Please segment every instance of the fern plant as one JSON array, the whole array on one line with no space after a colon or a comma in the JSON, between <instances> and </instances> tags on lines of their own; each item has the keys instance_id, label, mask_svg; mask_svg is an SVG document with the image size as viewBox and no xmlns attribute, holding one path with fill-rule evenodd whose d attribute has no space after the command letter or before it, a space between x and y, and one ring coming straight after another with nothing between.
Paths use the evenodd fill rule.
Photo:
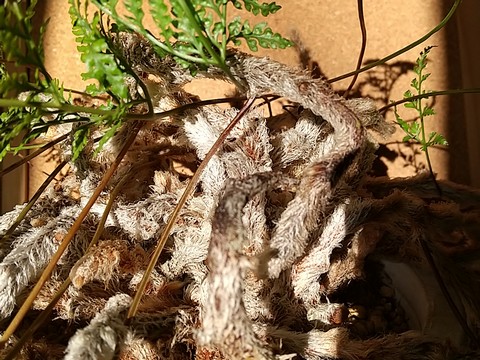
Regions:
<instances>
[{"instance_id":1,"label":"fern plant","mask_svg":"<svg viewBox=\"0 0 480 360\"><path fill-rule=\"evenodd\" d=\"M430 132L427 137L425 129L425 118L436 114L434 110L429 104L424 104L425 96L432 92L425 89L424 85L430 74L425 72L427 65L427 57L432 47L426 47L420 54L416 61L413 71L417 75L411 82L411 86L415 91L415 95L411 90L407 90L404 94L404 99L408 100L404 104L405 109L406 108L415 110L418 115L418 119L411 122L405 121L398 113L395 105L394 112L396 120L400 127L406 134L403 138L404 142L414 141L421 145L421 150L425 152L428 169L433 179L435 179L429 153L429 148L436 145L448 146L448 143L444 136L434 131Z\"/></svg>"},{"instance_id":2,"label":"fern plant","mask_svg":"<svg viewBox=\"0 0 480 360\"><path fill-rule=\"evenodd\" d=\"M264 22L253 26L238 17L227 23L227 10L232 7L267 16L278 11L281 7L274 3L259 3L255 0L190 1L186 0L175 0L168 4L164 1L149 1L150 12L157 27L158 37L143 25L144 13L141 0L126 0L122 2L127 13L121 16L117 9L119 1L89 1L69 0L72 23L82 61L86 64L87 70L82 75L85 80L94 79L95 83L87 86L85 94L90 96L107 95L109 99L99 108L73 105L71 98L58 80L52 79L44 65L42 39L46 24L41 27L39 40L35 41L31 19L35 11L36 0L24 11L18 2L8 0L0 10L0 42L3 46L6 61L13 61L19 66L26 66L33 69L33 77L29 80L24 72L10 72L2 71L0 81L0 106L7 109L1 116L0 162L8 152L17 152L26 148L29 143L47 131L50 126L66 123L82 123L73 130L72 154L74 161L87 143L92 128L101 128L104 133L97 147L97 153L127 119L140 117L138 113L131 113L132 106L145 102L148 106L147 117L152 115L153 109L148 90L119 52L111 40L110 32L126 31L139 33L152 43L157 54L163 57L172 56L179 64L190 69L192 74L212 66L220 67L239 88L245 87L231 74L226 62L228 45L239 45L244 38L251 50L256 51L258 46L266 48L284 48L292 45L291 41L274 32ZM127 76L133 77L141 91L131 94L125 80ZM10 96L21 91L28 95L21 100ZM97 7L93 14L88 14L89 3ZM19 145L15 147L12 143L20 134L22 138Z\"/></svg>"},{"instance_id":3,"label":"fern plant","mask_svg":"<svg viewBox=\"0 0 480 360\"><path fill-rule=\"evenodd\" d=\"M116 11L117 1L102 2L94 0L91 2L115 21L115 28L120 31L133 31L146 37L155 47L156 52L161 56L170 55L180 64L190 69L193 74L200 69L204 70L209 66L215 66L221 68L238 86L242 87L232 75L226 63L227 49L228 44L239 45L243 37L252 51L257 51L259 46L266 48L284 48L293 44L276 32L275 34L264 22L251 27L248 21L243 21L238 17L231 22L227 23L227 9L232 5L238 9L244 9L256 15L260 13L265 17L276 12L281 8L275 2L259 4L256 0L206 0L198 1L176 0L170 1L170 10L164 1L149 1L150 11L161 38L156 37L143 25L144 13L141 0L127 0L124 4L129 14L122 16Z\"/></svg>"},{"instance_id":4,"label":"fern plant","mask_svg":"<svg viewBox=\"0 0 480 360\"><path fill-rule=\"evenodd\" d=\"M249 23L236 18L230 23L226 22L228 7L244 8L248 11L266 16L280 10L279 6L274 3L259 4L256 0L234 1L171 1L168 8L164 1L149 1L150 12L154 19L160 36L156 37L143 26L142 1L122 1L128 15L120 16L116 9L120 1L84 1L70 0L70 14L81 58L88 68L82 78L96 81L83 91L64 89L58 80L52 78L45 68L41 43L45 25L41 27L39 42L34 41L34 30L30 21L35 12L35 0L24 10L20 3L8 0L0 11L0 42L3 47L6 61L33 68L34 76L28 79L24 72L0 72L0 107L7 109L2 113L0 128L0 161L10 151L17 152L31 146L30 142L46 132L53 125L72 123L72 161L78 157L91 137L94 128L103 132L96 153L112 137L127 120L158 117L179 112L182 108L172 110L163 114L154 114L150 95L146 86L130 66L112 40L111 34L118 32L133 32L143 35L153 46L156 53L161 57L171 57L193 75L214 66L222 70L230 80L244 91L244 86L231 74L227 65L227 44L238 45L243 38L253 51L259 47L282 48L293 45L290 41L275 33L264 23L251 27ZM76 219L59 248L44 270L42 275L0 340L0 347L10 337L26 313L84 219L122 160L142 124L138 122L130 133L116 159L104 175L95 192ZM105 102L99 107L74 105L70 93L78 93L88 97L101 97ZM8 241L25 214L25 210L2 238L2 242ZM147 112L140 113L133 107L143 103L147 104ZM186 191L176 208L181 208L190 192ZM13 357L27 337L24 337L9 356ZM21 137L20 146L13 146L12 142L17 136ZM98 8L93 14L88 13L90 3ZM39 198L39 193L32 198L27 209ZM194 106L201 106L210 102L197 102ZM33 50L23 55L22 48ZM245 108L244 113L253 102L252 98ZM64 284L63 291L68 288L68 278ZM241 113L230 127L241 118ZM65 165L65 161L59 165L58 170ZM138 290L138 299L144 290ZM127 84L132 78L134 86ZM227 130L219 142L227 136ZM149 263L155 264L155 256Z\"/></svg>"},{"instance_id":5,"label":"fern plant","mask_svg":"<svg viewBox=\"0 0 480 360\"><path fill-rule=\"evenodd\" d=\"M114 356L116 346L125 340L121 334L134 330L140 298L149 291L144 291L168 239L175 240L178 234L172 234L173 224L190 226L181 207L186 206L188 217L195 213L192 227L202 223L202 245L189 243L197 238L187 231L183 253L188 255L185 264L200 266L194 270L198 276L191 276L191 281L211 285L206 298L179 308L185 319L177 321L198 333L202 332L208 344L231 344L223 349L227 355L237 346L239 357L259 358L259 354L273 358L273 351L294 351L300 355L317 354L327 347L336 352L337 339L323 332L324 328L311 330L311 325L273 323L267 315L276 306L265 299L265 311L253 319L247 318L243 299L256 298L244 295L256 286L242 289L242 274L244 268L251 271L257 266L243 254L241 219L246 201L255 194L262 196L270 186L284 188L289 199L295 193L294 199L289 202L286 208L268 210L265 206L278 206L268 201L254 210L258 214L251 219L263 219L265 214L282 213L271 237L265 235L273 223L252 229L256 239L271 238L265 252L267 262L280 262L280 267L272 271L283 271L282 268L309 281L298 281L283 285L277 282L278 288L296 286L298 297L281 296L287 302L281 307L295 316L280 316L280 321L304 321L304 316L297 315L308 313L309 321L318 321L310 316L308 305L325 319L328 330L332 324L335 332L342 321L343 304L323 304L319 294L318 268L330 268L330 256L325 256L325 248L345 250L355 267L347 273L359 275L362 270L356 264L363 264L365 258L350 250L363 245L354 242L361 238L356 236L352 240L355 246L345 247L345 202L337 203L335 191L338 178L355 193L359 180L368 168L368 165L358 167L358 159L372 159L370 146L365 146L365 124L383 120L366 98L360 101L368 109L358 107L358 102L341 99L341 102L323 81L265 59L256 59L253 69L242 69L244 77L232 73L227 45L238 45L244 40L253 52L259 47L283 48L292 44L263 23L255 25L237 18L227 23L227 10L232 7L265 16L277 12L280 7L275 3L259 3L255 0L172 0L169 3L151 0L70 0L70 14L79 50L88 70L83 74L85 80L95 80L80 94L104 99L101 107L75 106L69 94L78 91L63 89L59 81L51 78L43 65L41 46L33 40L29 19L33 16L35 2L24 12L17 2L8 1L0 12L0 39L4 46L7 59L35 69L33 78L28 79L20 73L2 73L0 105L8 109L2 116L2 156L9 151L18 151L27 147L30 141L46 131L51 125L75 123L73 128L72 156L75 160L92 137L92 128L103 133L96 151L100 149L129 120L150 119L167 113L154 114L150 91L117 47L112 34L133 32L142 35L160 58L172 60L194 75L215 66L225 74L216 78L228 79L243 91L246 85L239 79L253 79L261 89L260 93L271 91L293 100L302 108L302 123L320 124L319 119L310 117L319 114L331 125L335 134L331 153L326 153L322 141L330 135L317 126L294 129L295 140L273 141L263 121L247 111L255 100L252 96L231 121L230 112L220 113L225 127L219 135L209 122L220 114L217 110L204 111L202 121L190 121L200 127L192 128L184 148L194 148L205 155L193 176L185 183L167 173L167 191L161 178L155 184L169 199L152 198L152 205L168 205L179 194L169 190L184 185L183 193L176 204L155 213L154 218L161 231L140 240L124 229L117 232L125 236L124 245L145 245L149 263L145 271L145 259L139 252L139 266L132 266L136 278L143 277L133 291L136 294L132 300L126 294L112 296L103 311L91 321L89 327L76 333L85 337L79 342L75 336L67 349L67 358L84 358L86 348L92 358ZM140 168L159 164L158 148L145 156L153 157L130 167L104 198L98 198L139 133L142 121L135 121L114 162L110 164L93 192L88 192L88 202L75 204L75 219L68 231L46 256L47 264L38 265L36 249L17 256L40 268L34 270L42 274L0 338L0 347L7 345L47 283L93 205L108 201L87 249L78 254L80 260L72 267L67 263L68 273L62 283L55 284L55 296L49 292L48 303L15 343L5 359L13 359L42 323L58 315L51 313L71 284L73 276L77 283L87 281L78 269L92 270L85 259L99 255L100 261L95 261L93 267L111 266L98 249L113 242L100 241L111 208L114 211L115 196L120 193L122 186L136 176ZM236 139L227 155L237 155L240 163L227 156L221 159L226 174L238 174L238 169L249 175L235 179L222 195L223 168L218 167L208 175L212 190L205 204L218 204L218 208L197 207L198 196L189 205L186 200L195 189L202 170L242 117L253 126L241 139ZM408 206L399 207L388 199L367 199L358 208L359 213L373 204L381 211L377 223L388 221L385 212L417 225ZM417 61L416 73L419 77L412 85L419 95L408 100L419 111L421 120L432 111L415 100L427 94L421 86L428 76L423 75L427 55L423 60ZM188 290L190 275L184 276L183 264L167 279L161 291L176 293L179 288L184 295ZM15 296L30 285L34 276L22 277L21 272L9 271L9 282L13 276L22 277L8 294L10 309L4 306L1 311L9 316L16 304ZM260 338L272 336L275 344L287 344L271 350L269 343L260 346L254 331L261 329L284 329ZM32 204L29 203L1 238L6 244L22 231L16 228ZM369 351L382 351L389 341L386 337L361 345ZM109 345L99 333L110 330L110 323L120 326L115 331L119 338ZM270 158L273 144L283 152L294 154L293 160L298 166L292 167L292 159ZM402 232L393 236L401 241L396 246L403 247L403 239L409 239L411 226L393 228ZM320 231L316 220L325 222L327 229L319 239L326 244L307 244L307 239L317 239ZM195 345L185 332L178 338L176 336L167 346L172 348L175 342L189 341L189 350ZM411 140L422 139L420 129L405 125ZM157 29L144 28L145 14L152 14ZM333 289L351 280L345 277L328 279ZM208 144L207 140L218 138L207 151L195 141L199 139ZM11 143L14 133L23 136L21 146L15 147ZM360 343L354 343L347 357L356 358ZM129 224L137 219L137 207L125 217ZM206 254L196 254L209 248L209 269L204 268ZM301 267L291 254L301 255L307 267ZM25 56L17 50L22 46L34 50ZM424 143L427 150L439 138L432 138ZM410 351L412 338L406 338L405 352ZM445 24L461 0L457 0L443 24ZM201 344L195 349L200 356L207 349ZM298 85L285 90L284 81ZM12 91L25 93L18 99L11 94ZM305 147L302 139L316 139ZM290 329L309 329L308 333L299 333ZM225 337L225 339L211 339L211 333ZM332 357L328 351L315 357ZM156 319L150 319L154 325L164 324ZM271 172L269 169L283 169L284 173ZM215 353L205 352L205 357L215 357ZM152 236L160 235L153 247ZM387 235L377 239L391 242ZM311 154L325 154L312 160ZM321 257L315 258L315 252L321 250ZM21 268L22 263L18 259L14 265ZM203 311L203 322L196 316ZM42 227L41 220L31 222ZM286 256L272 256L274 253L287 254ZM260 301L247 308L255 309ZM351 341L344 336L343 345ZM169 110L169 115L182 109ZM257 328L250 325L259 320ZM243 59L253 59L242 53ZM360 229L363 223L351 227ZM130 255L130 249L120 256ZM170 322L173 312L166 316ZM187 105L201 106L201 102ZM400 201L411 201L410 196ZM212 224L210 213L215 213ZM420 337L414 341L423 344ZM398 338L392 342L398 347ZM291 357L288 353L277 355ZM339 237L332 240L332 233ZM200 129L204 124L208 131ZM97 9L91 13L92 5Z\"/></svg>"}]
</instances>

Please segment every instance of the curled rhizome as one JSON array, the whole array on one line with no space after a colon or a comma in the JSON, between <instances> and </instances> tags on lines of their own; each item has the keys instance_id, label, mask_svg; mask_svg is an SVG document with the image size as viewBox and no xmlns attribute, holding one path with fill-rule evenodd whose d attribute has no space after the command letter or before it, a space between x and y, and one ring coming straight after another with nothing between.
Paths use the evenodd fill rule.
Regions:
<instances>
[{"instance_id":1,"label":"curled rhizome","mask_svg":"<svg viewBox=\"0 0 480 360\"><path fill-rule=\"evenodd\" d=\"M227 60L232 74L245 88L245 97L260 99L241 118L204 169L191 197L180 211L160 257L152 271L136 315L126 321L127 313L157 241L197 166L239 110L215 105L187 109L164 119L144 123L116 173L83 222L20 325L1 353L7 354L32 323L43 312L67 278L72 281L42 324L29 338L18 358L121 359L446 359L474 355L479 326L478 239L480 232L480 192L440 180L441 196L427 174L405 179L370 178L377 135L388 136L392 131L369 98L346 100L335 94L325 81L268 59L232 52ZM88 146L71 166L71 173L44 193L12 235L3 240L0 251L0 313L3 331L39 277L134 126L127 123L98 155ZM149 86L156 113L192 103L196 99L182 88L192 76L170 59L158 59L149 45L133 34L122 34L117 38L126 58ZM261 104L266 95L278 96L291 103L288 113L272 116ZM114 190L118 192L98 242L87 249ZM19 206L1 217L0 230L4 234L25 206ZM197 75L227 81L224 74L211 70ZM283 115L293 119L291 126L276 127ZM58 149L67 157L71 149L61 144Z\"/></svg>"}]
</instances>

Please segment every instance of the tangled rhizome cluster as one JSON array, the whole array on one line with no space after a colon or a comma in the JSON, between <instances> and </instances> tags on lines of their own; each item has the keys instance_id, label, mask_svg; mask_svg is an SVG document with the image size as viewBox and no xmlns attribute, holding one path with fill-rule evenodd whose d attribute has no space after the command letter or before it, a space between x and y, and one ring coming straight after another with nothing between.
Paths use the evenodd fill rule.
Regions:
<instances>
[{"instance_id":1,"label":"tangled rhizome cluster","mask_svg":"<svg viewBox=\"0 0 480 360\"><path fill-rule=\"evenodd\" d=\"M170 118L144 124L109 188L111 192L119 182L128 177L106 223L100 242L85 253L109 198L109 191L100 197L35 302L31 315L45 308L66 277L73 281L54 309L48 326L36 334L21 355L46 354L51 358L91 359L178 359L302 358L309 359L443 359L466 350L413 331L400 334L382 334L366 339L353 338L346 327L345 303L328 301L340 290L364 276L365 259L389 259L429 270L422 243L426 245L473 333L478 334L478 292L477 260L465 255L479 245L480 192L442 181L443 197L439 198L428 176L394 180L369 178L376 144L372 131L386 137L392 132L370 99L345 100L334 93L325 81L267 59L232 51L227 60L233 76L246 86L248 96L276 95L291 101L296 121L291 128L279 130L269 126L274 119L266 118L260 107L253 108L240 121L207 166L194 193L183 208L143 296L142 304L135 318L126 324L125 316L155 244L189 179L188 173L177 171L173 164L200 161L239 110L214 106L187 110ZM9 317L52 256L132 127L127 124L96 157L89 146L74 164L72 173L45 193L13 235L1 245L0 282L0 315L3 320ZM158 59L150 45L134 34L119 34L117 40L126 58L155 92L156 111L165 111L194 101L182 88L192 76L169 58ZM0 232L5 232L24 206L20 206L1 217ZM198 75L228 81L222 73L212 70ZM68 147L60 149L68 156Z\"/></svg>"}]
</instances>

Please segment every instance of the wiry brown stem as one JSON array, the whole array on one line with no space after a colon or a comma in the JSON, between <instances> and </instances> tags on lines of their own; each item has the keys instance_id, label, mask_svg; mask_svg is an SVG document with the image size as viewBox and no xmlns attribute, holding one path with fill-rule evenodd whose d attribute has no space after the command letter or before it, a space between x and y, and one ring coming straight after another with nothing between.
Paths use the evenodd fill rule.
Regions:
<instances>
[{"instance_id":1,"label":"wiry brown stem","mask_svg":"<svg viewBox=\"0 0 480 360\"><path fill-rule=\"evenodd\" d=\"M31 339L33 335L47 320L49 316L53 310L55 306L68 288L71 283L70 277L64 280L64 281L53 298L51 300L47 307L39 314L18 341L16 341L14 345L6 355L4 360L11 360L15 359L27 342Z\"/></svg>"},{"instance_id":2,"label":"wiry brown stem","mask_svg":"<svg viewBox=\"0 0 480 360\"><path fill-rule=\"evenodd\" d=\"M200 176L210 160L238 122L245 114L253 104L255 97L253 97L248 100L240 111L220 135L197 169L186 188L173 212L170 216L168 221L157 244L137 290L126 318L130 319L135 316L142 296L145 289L151 273L156 264L166 242L182 208L199 180Z\"/></svg>"},{"instance_id":3,"label":"wiry brown stem","mask_svg":"<svg viewBox=\"0 0 480 360\"><path fill-rule=\"evenodd\" d=\"M5 358L5 360L12 359L18 354L26 343L48 318L48 317L71 283L73 274L69 274L71 275L66 279L64 281L45 309L36 318L19 340L15 344ZM156 160L134 165L129 170L116 185L110 194L110 196L98 225L95 233L90 243L85 251L86 254L91 248L97 244L103 232L105 223L112 208L116 198L126 183L134 178L139 170L152 165L159 161ZM81 264L82 260L81 258L77 263L75 267Z\"/></svg>"},{"instance_id":4,"label":"wiry brown stem","mask_svg":"<svg viewBox=\"0 0 480 360\"><path fill-rule=\"evenodd\" d=\"M0 172L0 177L1 177L20 166L34 158L55 145L60 142L64 140L68 137L69 134L67 133L51 141L44 145L39 149L26 156L20 160L6 168L1 171Z\"/></svg>"},{"instance_id":5,"label":"wiry brown stem","mask_svg":"<svg viewBox=\"0 0 480 360\"><path fill-rule=\"evenodd\" d=\"M330 83L336 82L357 74L364 72L379 65L386 63L390 60L395 58L425 41L445 26L453 15L460 4L463 0L455 0L455 2L452 6L447 14L443 20L429 32L419 39L413 42L401 49L377 61L371 63L367 65L360 69L341 75L329 80Z\"/></svg>"},{"instance_id":6,"label":"wiry brown stem","mask_svg":"<svg viewBox=\"0 0 480 360\"><path fill-rule=\"evenodd\" d=\"M6 232L0 239L0 244L4 241L8 241L8 240L18 226L25 217L28 212L36 202L43 193L48 186L53 180L57 174L61 171L68 162L68 159L61 162L47 178L38 189L34 195L29 201L24 208L15 221Z\"/></svg>"},{"instance_id":7,"label":"wiry brown stem","mask_svg":"<svg viewBox=\"0 0 480 360\"><path fill-rule=\"evenodd\" d=\"M356 67L356 71L358 71L361 67L363 59L365 52L367 41L367 33L365 23L363 8L363 0L357 0L357 6L359 18L361 32L362 36L362 40L361 49L358 58ZM347 98L355 83L358 77L359 73L357 72L353 77L349 86L343 95L343 97Z\"/></svg>"},{"instance_id":8,"label":"wiry brown stem","mask_svg":"<svg viewBox=\"0 0 480 360\"><path fill-rule=\"evenodd\" d=\"M0 339L0 347L3 348L9 339L18 327L33 303L35 299L45 283L50 277L58 261L66 249L88 213L90 209L94 204L108 183L134 141L138 132L143 125L143 122L138 122L132 130L125 142L117 157L105 174L94 192L82 211L79 215L60 245L58 249L45 269L34 287L5 331Z\"/></svg>"}]
</instances>

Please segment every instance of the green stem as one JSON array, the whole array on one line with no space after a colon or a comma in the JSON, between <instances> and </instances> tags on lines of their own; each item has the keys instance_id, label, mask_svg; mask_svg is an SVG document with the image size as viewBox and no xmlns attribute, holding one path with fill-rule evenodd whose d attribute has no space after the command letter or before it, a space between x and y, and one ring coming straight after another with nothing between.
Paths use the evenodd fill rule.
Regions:
<instances>
[{"instance_id":1,"label":"green stem","mask_svg":"<svg viewBox=\"0 0 480 360\"><path fill-rule=\"evenodd\" d=\"M430 159L428 147L425 146L424 149L426 157L426 159L430 174L433 181L438 192L440 197L442 196L442 191L437 181L433 172L433 170ZM422 133L423 131L423 123L422 125Z\"/></svg>"},{"instance_id":2,"label":"green stem","mask_svg":"<svg viewBox=\"0 0 480 360\"><path fill-rule=\"evenodd\" d=\"M92 99L105 100L103 97L89 94L87 92L74 89L66 88L61 89L65 92L70 93L71 93L87 97Z\"/></svg>"},{"instance_id":3,"label":"green stem","mask_svg":"<svg viewBox=\"0 0 480 360\"><path fill-rule=\"evenodd\" d=\"M190 1L186 0L178 0L185 14L196 33L202 44L207 50L213 61L207 60L209 62L213 65L218 66L221 70L225 72L226 74L239 89L239 90L244 91L245 87L236 79L230 71L225 62L225 58L221 58L212 46L212 41L204 35L204 30L200 25L198 21L193 8Z\"/></svg>"},{"instance_id":4,"label":"green stem","mask_svg":"<svg viewBox=\"0 0 480 360\"><path fill-rule=\"evenodd\" d=\"M135 32L142 34L148 40L153 44L161 49L165 52L182 59L193 63L208 64L218 66L232 81L241 91L245 90L245 86L238 81L233 75L222 59L218 55L211 45L211 41L203 35L203 31L196 19L189 5L183 0L180 1L187 17L192 25L200 40L207 50L213 61L207 61L203 58L196 57L185 54L165 45L149 32L134 24L134 23L115 14L106 7L97 1L92 1L101 11L112 18L116 21L121 23L128 27Z\"/></svg>"},{"instance_id":5,"label":"green stem","mask_svg":"<svg viewBox=\"0 0 480 360\"><path fill-rule=\"evenodd\" d=\"M228 103L235 100L246 100L246 97L231 97L229 98L225 98L209 99L183 105L173 109L157 113L137 114L133 113L125 115L126 120L136 120L153 121L178 114L189 109L193 109L208 105L223 103ZM80 112L106 116L112 114L112 111L80 106L76 106L68 104L60 104L52 102L44 103L31 102L33 103L26 102L16 99L0 99L0 107L28 107L28 106L40 108L56 108L63 112L79 113ZM45 129L44 130L38 127L34 130L43 132L47 131L50 126L89 120L87 119L72 119L56 121L50 121L44 125ZM0 176L4 174L3 170L0 174ZM35 152L35 156L39 155Z\"/></svg>"},{"instance_id":6,"label":"green stem","mask_svg":"<svg viewBox=\"0 0 480 360\"><path fill-rule=\"evenodd\" d=\"M32 102L24 101L16 99L0 99L0 107L33 107L42 109L46 109L53 108L58 109L66 113L76 113L81 112L93 114L98 115L111 115L115 113L110 110L104 110L96 108L80 106L73 105L65 103L60 103L52 101L46 102Z\"/></svg>"},{"instance_id":7,"label":"green stem","mask_svg":"<svg viewBox=\"0 0 480 360\"><path fill-rule=\"evenodd\" d=\"M382 107L378 110L380 113L384 112L390 108L397 106L404 103L419 99L428 98L432 96L451 95L459 94L474 93L480 93L480 88L469 88L465 89L457 89L438 91L431 91L427 93L421 94L415 96L402 99L388 104Z\"/></svg>"},{"instance_id":8,"label":"green stem","mask_svg":"<svg viewBox=\"0 0 480 360\"><path fill-rule=\"evenodd\" d=\"M424 120L423 110L422 103L422 99L418 100L417 110L419 114L419 118L421 127L421 139L419 139L422 145L422 149L424 150L426 157L427 164L431 177L438 192L441 197L442 193L442 190L437 182L434 174L432 165L430 159L428 146L426 142L426 138ZM422 87L423 79L422 81L423 72L423 68L420 65L418 75L418 95L422 95Z\"/></svg>"},{"instance_id":9,"label":"green stem","mask_svg":"<svg viewBox=\"0 0 480 360\"><path fill-rule=\"evenodd\" d=\"M327 81L331 83L339 81L354 75L359 74L379 65L383 64L392 59L402 54L420 44L424 42L434 34L444 27L453 15L460 4L463 0L455 0L455 2L450 10L444 19L435 27L429 32L425 35L416 41L397 51L389 55L362 68L334 78Z\"/></svg>"},{"instance_id":10,"label":"green stem","mask_svg":"<svg viewBox=\"0 0 480 360\"><path fill-rule=\"evenodd\" d=\"M168 46L160 41L154 36L149 32L142 28L136 25L132 22L117 15L119 14L114 14L106 7L97 1L92 1L92 3L100 9L104 13L109 16L116 21L124 25L134 32L138 33L142 35L154 45L158 47L165 52L172 55L182 59L188 61L205 65L205 61L203 59L193 56L188 55L172 48Z\"/></svg>"},{"instance_id":11,"label":"green stem","mask_svg":"<svg viewBox=\"0 0 480 360\"><path fill-rule=\"evenodd\" d=\"M138 86L140 86L143 92L145 102L147 103L148 109L148 113L150 116L154 112L152 100L149 91L147 87L143 81L131 67L129 63L127 62L123 56L113 44L105 29L102 17L100 20L101 30L100 30L112 52L115 54L115 57L120 64L135 80Z\"/></svg>"},{"instance_id":12,"label":"green stem","mask_svg":"<svg viewBox=\"0 0 480 360\"><path fill-rule=\"evenodd\" d=\"M221 18L222 24L224 28L224 31L222 35L222 50L221 48L222 54L222 58L225 59L226 57L227 41L228 43L227 32L227 5L223 5L224 7L222 15L220 18Z\"/></svg>"}]
</instances>

